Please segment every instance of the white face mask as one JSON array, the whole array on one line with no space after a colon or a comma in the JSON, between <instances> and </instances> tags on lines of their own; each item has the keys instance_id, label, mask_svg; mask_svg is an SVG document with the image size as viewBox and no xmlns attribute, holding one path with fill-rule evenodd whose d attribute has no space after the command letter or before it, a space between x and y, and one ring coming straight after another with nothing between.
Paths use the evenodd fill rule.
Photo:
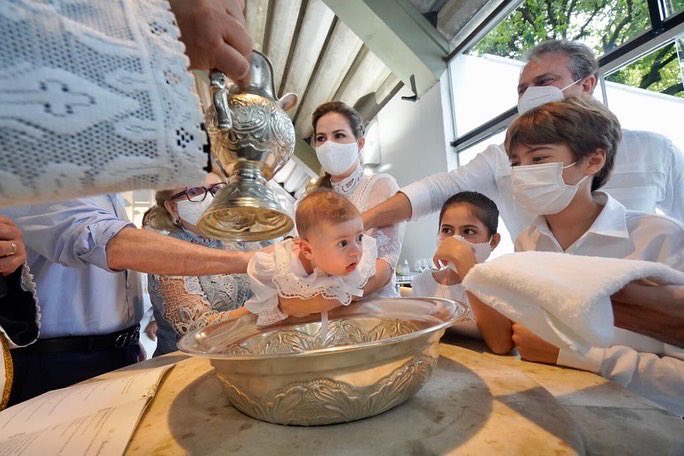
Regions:
<instances>
[{"instance_id":1,"label":"white face mask","mask_svg":"<svg viewBox=\"0 0 684 456\"><path fill-rule=\"evenodd\" d=\"M200 218L213 200L213 196L209 192L203 201L199 202L194 202L186 200L177 201L177 211L180 218L187 223L192 225L196 225Z\"/></svg>"},{"instance_id":2,"label":"white face mask","mask_svg":"<svg viewBox=\"0 0 684 456\"><path fill-rule=\"evenodd\" d=\"M453 235L454 238L460 241L465 243L471 247L474 253L476 259L478 263L483 263L490 256L492 249L490 244L491 238L487 241L483 243L473 243L467 240L459 235Z\"/></svg>"},{"instance_id":3,"label":"white face mask","mask_svg":"<svg viewBox=\"0 0 684 456\"><path fill-rule=\"evenodd\" d=\"M333 176L338 176L343 174L351 168L354 163L359 157L358 147L356 142L348 143L336 143L332 141L327 141L315 148L317 157L321 165L326 172Z\"/></svg>"},{"instance_id":4,"label":"white face mask","mask_svg":"<svg viewBox=\"0 0 684 456\"><path fill-rule=\"evenodd\" d=\"M581 179L577 184L569 185L564 182L562 174L564 169L574 166L577 162L564 166L562 162L554 162L542 164L512 167L511 179L513 196L523 207L533 214L538 215L546 215L555 214L566 208L574 197L580 185L589 175Z\"/></svg>"},{"instance_id":5,"label":"white face mask","mask_svg":"<svg viewBox=\"0 0 684 456\"><path fill-rule=\"evenodd\" d=\"M452 237L470 246L474 253L477 263L483 263L490 256L492 249L491 244L490 246L491 237L489 241L482 243L473 243L467 240L463 237L459 235L453 235ZM447 263L446 267L453 270L454 272L458 273L455 266L451 263Z\"/></svg>"},{"instance_id":6,"label":"white face mask","mask_svg":"<svg viewBox=\"0 0 684 456\"><path fill-rule=\"evenodd\" d=\"M581 80L580 78L562 89L554 86L532 86L528 87L518 100L518 112L521 115L535 108L547 103L561 101L564 99L564 91Z\"/></svg>"}]
</instances>

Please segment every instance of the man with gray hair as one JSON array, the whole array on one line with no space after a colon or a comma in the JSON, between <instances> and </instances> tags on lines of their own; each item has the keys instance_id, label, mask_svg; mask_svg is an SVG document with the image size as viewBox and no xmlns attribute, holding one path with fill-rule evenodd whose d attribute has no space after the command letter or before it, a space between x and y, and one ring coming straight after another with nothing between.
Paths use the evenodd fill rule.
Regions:
<instances>
[{"instance_id":1,"label":"man with gray hair","mask_svg":"<svg viewBox=\"0 0 684 456\"><path fill-rule=\"evenodd\" d=\"M394 196L362 214L366 229L393 224L408 219L416 219L439 210L446 199L461 191L477 190L496 202L504 222L513 240L525 228L533 223L535 216L520 206L512 197L509 160L502 145L490 145L467 164L447 173L438 173L404 187ZM653 213L657 208L670 217L684 221L684 155L669 139L654 133L623 129L623 139L619 146L612 175L602 189L622 203L627 209ZM597 82L598 64L591 50L581 43L556 40L550 40L540 44L528 54L528 60L520 75L518 87L519 111L523 112L545 103L560 100L566 97L592 94Z\"/></svg>"}]
</instances>

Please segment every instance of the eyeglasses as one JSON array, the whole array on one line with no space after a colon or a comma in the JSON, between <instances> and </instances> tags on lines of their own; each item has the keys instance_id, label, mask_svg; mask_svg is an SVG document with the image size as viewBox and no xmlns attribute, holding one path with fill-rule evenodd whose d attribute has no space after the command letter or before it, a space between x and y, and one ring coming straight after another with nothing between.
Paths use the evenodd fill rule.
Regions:
<instances>
[{"instance_id":1,"label":"eyeglasses","mask_svg":"<svg viewBox=\"0 0 684 456\"><path fill-rule=\"evenodd\" d=\"M188 187L183 191L178 193L171 196L170 200L175 200L181 198L185 198L189 201L194 202L201 202L205 200L208 193L212 194L212 197L216 195L217 192L227 185L223 182L219 182L208 187L201 186L195 187Z\"/></svg>"}]
</instances>

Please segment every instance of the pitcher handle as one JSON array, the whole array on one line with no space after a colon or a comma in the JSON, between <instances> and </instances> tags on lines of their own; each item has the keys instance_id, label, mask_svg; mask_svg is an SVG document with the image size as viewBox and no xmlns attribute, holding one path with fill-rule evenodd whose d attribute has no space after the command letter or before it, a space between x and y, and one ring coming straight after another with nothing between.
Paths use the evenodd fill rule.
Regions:
<instances>
[{"instance_id":1,"label":"pitcher handle","mask_svg":"<svg viewBox=\"0 0 684 456\"><path fill-rule=\"evenodd\" d=\"M217 70L211 70L209 76L211 90L213 103L216 113L217 127L221 130L228 130L232 128L232 118L228 100L228 94L226 88L226 78L225 74Z\"/></svg>"}]
</instances>

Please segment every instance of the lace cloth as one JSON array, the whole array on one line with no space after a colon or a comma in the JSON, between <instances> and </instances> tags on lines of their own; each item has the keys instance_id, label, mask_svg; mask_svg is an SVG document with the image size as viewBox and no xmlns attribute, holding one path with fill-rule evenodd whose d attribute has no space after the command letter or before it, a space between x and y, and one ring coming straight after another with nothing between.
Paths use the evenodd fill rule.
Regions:
<instances>
[{"instance_id":1,"label":"lace cloth","mask_svg":"<svg viewBox=\"0 0 684 456\"><path fill-rule=\"evenodd\" d=\"M399 187L394 177L388 174L379 174L368 176L364 175L362 167L358 167L353 174L339 182L331 182L333 190L346 196L357 208L362 213L396 194ZM395 270L400 257L406 222L402 222L388 227L376 228L366 231L366 234L376 239L378 250L378 258L386 262ZM395 281L394 272L389 283L379 290L369 296L377 297L393 297L398 296Z\"/></svg>"},{"instance_id":2,"label":"lace cloth","mask_svg":"<svg viewBox=\"0 0 684 456\"><path fill-rule=\"evenodd\" d=\"M54 0L49 1L5 0L0 3L0 160L0 206L144 188L172 188L203 180L206 156L202 149L207 139L200 126L202 115L182 43L178 39L180 33L167 2L160 0Z\"/></svg>"},{"instance_id":3,"label":"lace cloth","mask_svg":"<svg viewBox=\"0 0 684 456\"><path fill-rule=\"evenodd\" d=\"M362 256L355 270L344 276L331 276L317 268L308 275L299 259L299 250L296 242L292 239L276 244L273 253L257 252L249 262L247 271L254 296L245 303L245 307L251 312L257 314L257 325L262 326L271 325L288 317L278 308L278 297L307 299L319 295L327 299L337 300L343 305L350 305L353 296L363 297L363 287L375 273L375 267L377 247L374 238L363 235L362 248Z\"/></svg>"},{"instance_id":4,"label":"lace cloth","mask_svg":"<svg viewBox=\"0 0 684 456\"><path fill-rule=\"evenodd\" d=\"M154 354L174 350L176 340L185 333L229 318L228 311L241 307L246 300L252 296L248 277L244 274L211 275L207 276L162 276L152 274L148 275L148 287L155 316L160 329L160 347L168 346L168 350L161 349ZM246 251L261 248L259 243L233 243L226 245L223 241L205 239L190 232L180 229L171 233L170 236L179 239L213 248ZM172 334L167 334L172 329Z\"/></svg>"}]
</instances>

